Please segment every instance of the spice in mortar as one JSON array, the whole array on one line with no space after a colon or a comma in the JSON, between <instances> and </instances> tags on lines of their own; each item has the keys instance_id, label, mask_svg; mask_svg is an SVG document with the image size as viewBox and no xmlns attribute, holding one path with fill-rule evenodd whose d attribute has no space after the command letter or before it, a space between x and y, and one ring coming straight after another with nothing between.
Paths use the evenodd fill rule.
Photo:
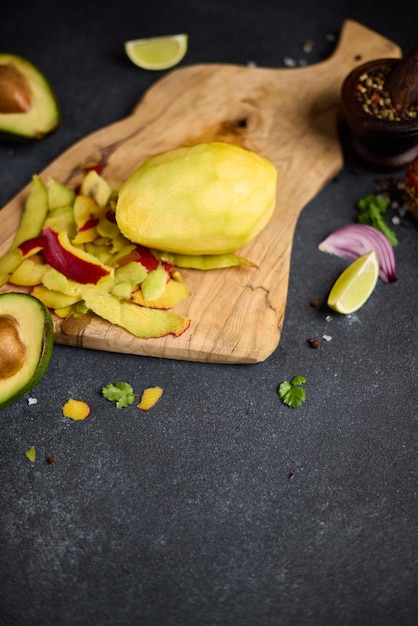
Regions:
<instances>
[{"instance_id":1,"label":"spice in mortar","mask_svg":"<svg viewBox=\"0 0 418 626\"><path fill-rule=\"evenodd\" d=\"M418 102L402 110L398 110L393 104L389 93L385 88L385 83L391 67L383 65L381 67L362 73L359 77L355 87L357 98L361 105L364 111L380 119L391 121L398 121L413 120L418 118Z\"/></svg>"},{"instance_id":2,"label":"spice in mortar","mask_svg":"<svg viewBox=\"0 0 418 626\"><path fill-rule=\"evenodd\" d=\"M405 181L405 193L409 207L414 217L418 219L418 157L416 157L408 166L406 170Z\"/></svg>"}]
</instances>

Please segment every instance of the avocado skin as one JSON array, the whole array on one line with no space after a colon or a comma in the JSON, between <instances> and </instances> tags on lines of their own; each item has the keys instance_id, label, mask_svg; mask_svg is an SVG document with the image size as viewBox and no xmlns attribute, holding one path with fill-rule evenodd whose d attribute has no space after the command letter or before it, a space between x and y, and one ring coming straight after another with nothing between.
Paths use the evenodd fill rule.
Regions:
<instances>
[{"instance_id":1,"label":"avocado skin","mask_svg":"<svg viewBox=\"0 0 418 626\"><path fill-rule=\"evenodd\" d=\"M34 388L45 374L49 365L52 356L54 343L54 328L52 318L50 313L43 303L33 296L29 294L11 292L9 293L0 294L0 314L8 314L13 316L17 319L21 316L26 314L30 316L36 312L44 317L44 324L32 331L41 333L41 347L36 368L32 375L27 379L22 379L20 388L11 392L11 396L7 396L7 391L2 397L0 403L0 411L14 403Z\"/></svg>"},{"instance_id":2,"label":"avocado skin","mask_svg":"<svg viewBox=\"0 0 418 626\"><path fill-rule=\"evenodd\" d=\"M19 141L40 140L57 129L61 120L61 109L55 93L47 79L37 66L30 61L18 55L5 53L0 53L0 65L8 65L20 72L31 88L33 100L29 112L15 113L0 112L0 138L9 141Z\"/></svg>"}]
</instances>

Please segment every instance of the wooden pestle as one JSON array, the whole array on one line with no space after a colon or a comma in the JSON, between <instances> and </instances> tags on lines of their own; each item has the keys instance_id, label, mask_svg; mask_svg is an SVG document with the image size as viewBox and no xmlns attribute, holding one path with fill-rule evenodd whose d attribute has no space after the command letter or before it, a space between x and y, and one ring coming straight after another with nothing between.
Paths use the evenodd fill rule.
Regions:
<instances>
[{"instance_id":1,"label":"wooden pestle","mask_svg":"<svg viewBox=\"0 0 418 626\"><path fill-rule=\"evenodd\" d=\"M385 84L386 89L391 97L392 102L395 108L399 111L405 110L415 103L418 103L418 42L404 58L400 59L386 79Z\"/></svg>"}]
</instances>

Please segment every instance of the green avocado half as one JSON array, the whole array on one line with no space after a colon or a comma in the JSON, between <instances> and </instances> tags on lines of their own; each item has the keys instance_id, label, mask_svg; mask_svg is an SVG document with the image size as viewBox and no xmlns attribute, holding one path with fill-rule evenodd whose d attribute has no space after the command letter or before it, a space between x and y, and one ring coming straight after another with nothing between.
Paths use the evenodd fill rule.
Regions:
<instances>
[{"instance_id":1,"label":"green avocado half","mask_svg":"<svg viewBox=\"0 0 418 626\"><path fill-rule=\"evenodd\" d=\"M48 81L41 71L33 64L22 57L12 54L0 53L0 134L4 137L11 139L15 138L26 139L41 139L56 129L60 122L60 108L56 97Z\"/></svg>"},{"instance_id":2,"label":"green avocado half","mask_svg":"<svg viewBox=\"0 0 418 626\"><path fill-rule=\"evenodd\" d=\"M10 405L34 388L46 372L53 352L54 334L53 322L49 310L37 299L29 294L13 293L0 294L0 410Z\"/></svg>"}]
</instances>

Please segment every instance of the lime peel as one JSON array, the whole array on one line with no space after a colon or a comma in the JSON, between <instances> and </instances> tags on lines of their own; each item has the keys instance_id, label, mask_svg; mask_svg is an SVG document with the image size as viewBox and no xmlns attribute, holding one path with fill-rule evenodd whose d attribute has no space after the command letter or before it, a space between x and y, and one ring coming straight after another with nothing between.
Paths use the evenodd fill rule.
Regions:
<instances>
[{"instance_id":1,"label":"lime peel","mask_svg":"<svg viewBox=\"0 0 418 626\"><path fill-rule=\"evenodd\" d=\"M183 59L187 51L188 45L188 35L183 33L181 34L164 36L138 39L126 41L124 45L126 54L135 65L143 69L152 70L164 70L175 66Z\"/></svg>"},{"instance_id":2,"label":"lime peel","mask_svg":"<svg viewBox=\"0 0 418 626\"><path fill-rule=\"evenodd\" d=\"M329 294L327 303L330 309L342 314L349 314L354 312L364 305L374 290L379 276L379 264L375 249L359 257L350 264L340 275L335 282Z\"/></svg>"}]
</instances>

